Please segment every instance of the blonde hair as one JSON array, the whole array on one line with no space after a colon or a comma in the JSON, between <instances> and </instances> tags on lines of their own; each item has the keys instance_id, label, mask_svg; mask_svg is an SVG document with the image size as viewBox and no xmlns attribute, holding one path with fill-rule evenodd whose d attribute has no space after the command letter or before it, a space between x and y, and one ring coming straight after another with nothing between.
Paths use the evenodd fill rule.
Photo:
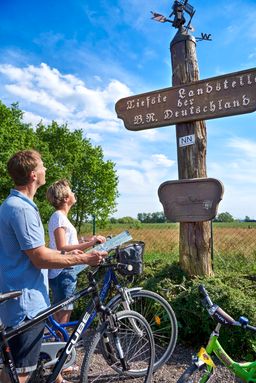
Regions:
<instances>
[{"instance_id":1,"label":"blonde hair","mask_svg":"<svg viewBox=\"0 0 256 383\"><path fill-rule=\"evenodd\" d=\"M70 188L70 184L66 179L62 179L55 182L47 189L46 196L50 204L54 206L57 209L61 208L65 202L65 198L69 197L69 192L68 188Z\"/></svg>"},{"instance_id":2,"label":"blonde hair","mask_svg":"<svg viewBox=\"0 0 256 383\"><path fill-rule=\"evenodd\" d=\"M32 171L36 169L39 160L41 160L41 154L35 150L24 150L18 152L12 156L9 160L7 164L7 169L9 174L13 180L16 186L24 186L29 182L29 178Z\"/></svg>"}]
</instances>

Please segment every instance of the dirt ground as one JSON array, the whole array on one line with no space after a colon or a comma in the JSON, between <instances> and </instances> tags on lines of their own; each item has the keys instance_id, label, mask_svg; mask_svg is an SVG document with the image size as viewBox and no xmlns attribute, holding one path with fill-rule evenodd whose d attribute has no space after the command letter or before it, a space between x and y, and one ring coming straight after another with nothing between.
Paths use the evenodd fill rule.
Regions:
<instances>
[{"instance_id":1,"label":"dirt ground","mask_svg":"<svg viewBox=\"0 0 256 383\"><path fill-rule=\"evenodd\" d=\"M193 352L192 350L178 344L173 354L168 363L163 366L153 374L152 383L175 383L190 363ZM214 376L210 379L211 383L231 383L240 382L224 367L219 365L216 369ZM79 382L78 376L73 375L65 375L65 378L72 382L76 383ZM137 383L137 380L134 380L134 383ZM139 383L140 379L138 379L138 383ZM78 354L78 359L80 356Z\"/></svg>"},{"instance_id":2,"label":"dirt ground","mask_svg":"<svg viewBox=\"0 0 256 383\"><path fill-rule=\"evenodd\" d=\"M172 356L168 362L158 370L153 375L151 383L176 383L178 379L186 368L189 366L193 352L193 350L180 345L177 345ZM226 368L218 364L213 376L210 381L212 383L237 383L241 381L236 379ZM80 382L79 376L75 373L73 374L65 374L64 378L71 382L76 383ZM83 354L78 347L77 352L77 357L78 365L82 361ZM142 379L136 379L132 381L135 383L140 383Z\"/></svg>"}]
</instances>

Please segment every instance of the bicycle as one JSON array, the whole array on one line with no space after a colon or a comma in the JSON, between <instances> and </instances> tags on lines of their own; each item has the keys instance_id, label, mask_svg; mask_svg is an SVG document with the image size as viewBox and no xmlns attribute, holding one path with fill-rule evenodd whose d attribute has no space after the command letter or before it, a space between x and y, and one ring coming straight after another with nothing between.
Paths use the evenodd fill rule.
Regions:
<instances>
[{"instance_id":1,"label":"bicycle","mask_svg":"<svg viewBox=\"0 0 256 383\"><path fill-rule=\"evenodd\" d=\"M244 382L251 383L256 382L256 361L250 362L244 362L240 363L233 360L225 351L222 347L218 339L220 330L222 325L233 326L237 326L247 330L256 331L256 327L249 325L249 321L246 317L242 316L236 321L228 314L216 304L213 303L204 286L200 284L199 291L203 297L202 304L207 310L210 316L214 318L218 322L214 330L211 334L207 344L206 349L202 347L197 355L192 360L193 364L187 368L178 380L177 383L190 383L195 382L204 383L209 382L214 373L215 365L211 357L213 353L220 362L230 370L238 378Z\"/></svg>"},{"instance_id":2,"label":"bicycle","mask_svg":"<svg viewBox=\"0 0 256 383\"><path fill-rule=\"evenodd\" d=\"M103 282L100 293L101 301L105 302L114 289L118 293L106 304L110 309L115 312L122 310L132 310L138 312L146 319L150 326L153 333L155 345L155 358L154 371L166 363L172 354L176 345L178 331L178 327L175 314L169 303L159 294L137 287L129 289L122 286L120 280L118 279L117 272L123 276L131 277L140 271L137 264L129 257L128 262L133 270L121 269L107 268L103 278ZM50 317L47 326L48 333L45 335L45 339L52 339L56 342L63 340L65 342L70 338L66 328L74 326L76 322L69 322L64 324L60 324ZM44 343L42 352L47 356L49 365L56 360L58 350L57 346L53 341L52 345ZM124 254L128 252L130 248L134 243L121 247L117 246L110 255L110 259L120 260L120 254ZM75 361L76 357L74 349L74 354L65 367L70 367ZM122 241L126 241L127 237L122 233ZM95 316L94 312L89 320L92 321ZM126 262L123 256L121 261Z\"/></svg>"},{"instance_id":3,"label":"bicycle","mask_svg":"<svg viewBox=\"0 0 256 383\"><path fill-rule=\"evenodd\" d=\"M91 301L84 311L68 340L58 356L56 363L51 371L45 368L43 359L40 361L37 369L29 379L29 383L54 383L65 362L78 342L82 332L90 319L92 312L96 311L99 318L99 324L96 330L96 334L86 350L80 373L80 383L99 382L125 381L131 382L143 375L142 381L146 383L150 382L154 364L154 340L150 327L144 318L140 314L133 311L123 311L116 313L112 313L110 309L102 305L98 290L98 286L95 276L99 268L105 267L104 263L88 273L89 286L76 293L71 298L65 299L43 311L34 318L10 329L5 329L0 320L0 347L3 363L8 372L11 383L19 383L18 376L13 362L13 358L8 343L9 339L22 332L43 320L60 309L64 306L86 296L91 295ZM0 303L16 297L22 294L21 290L0 294ZM111 264L111 266L109 261L108 267L127 268L127 265L117 264ZM96 370L99 365L100 371ZM95 364L95 356L97 360Z\"/></svg>"}]
</instances>

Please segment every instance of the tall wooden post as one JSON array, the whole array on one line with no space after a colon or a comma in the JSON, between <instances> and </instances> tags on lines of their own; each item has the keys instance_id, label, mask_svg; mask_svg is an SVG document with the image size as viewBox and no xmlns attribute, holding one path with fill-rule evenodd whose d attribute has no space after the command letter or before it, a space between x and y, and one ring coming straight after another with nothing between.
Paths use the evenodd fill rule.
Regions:
<instances>
[{"instance_id":1,"label":"tall wooden post","mask_svg":"<svg viewBox=\"0 0 256 383\"><path fill-rule=\"evenodd\" d=\"M174 0L171 13L169 19L158 13L152 12L153 19L162 23L170 22L178 31L170 45L173 77L172 82L175 87L162 89L120 99L116 104L117 116L123 120L126 128L135 131L154 128L176 124L178 171L179 179L207 178L206 163L206 153L207 141L205 119L217 118L256 111L256 72L255 68L199 81L199 73L196 54L196 41L188 32L191 27L191 20L196 10L185 0ZM190 275L211 275L213 272L211 256L211 221L180 223L180 262L182 269ZM170 212L170 200L165 200L164 193L160 193L159 187L159 196L165 211ZM210 35L201 34L200 40L210 40ZM190 18L185 28L186 22L185 15L186 12ZM175 216L176 222L180 217L169 214L170 217ZM186 220L192 219L188 213ZM218 198L222 197L222 188ZM181 182L183 185L190 182Z\"/></svg>"},{"instance_id":2,"label":"tall wooden post","mask_svg":"<svg viewBox=\"0 0 256 383\"><path fill-rule=\"evenodd\" d=\"M176 125L178 169L179 179L185 179L207 177L206 164L206 151L207 143L206 126L204 121L180 123ZM211 258L211 239L210 222L180 223L180 247L179 252L180 260L180 264L183 270L190 275L211 275L213 272ZM187 84L199 80L199 71L196 54L196 43L194 37L187 33L187 30L181 25L170 46L172 65L172 84L175 85ZM187 146L179 147L179 137L194 135L195 139L195 144Z\"/></svg>"}]
</instances>

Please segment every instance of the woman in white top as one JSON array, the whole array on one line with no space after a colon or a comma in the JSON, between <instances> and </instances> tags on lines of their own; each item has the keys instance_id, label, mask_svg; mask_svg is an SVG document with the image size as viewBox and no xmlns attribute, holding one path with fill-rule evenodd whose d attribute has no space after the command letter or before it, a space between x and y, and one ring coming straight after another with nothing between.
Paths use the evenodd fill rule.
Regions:
<instances>
[{"instance_id":1,"label":"woman in white top","mask_svg":"<svg viewBox=\"0 0 256 383\"><path fill-rule=\"evenodd\" d=\"M57 249L64 252L63 253L77 249L84 251L86 249L91 247L97 243L105 242L106 238L102 236L93 236L85 238L82 242L79 243L76 230L67 217L70 209L76 202L75 194L71 191L69 182L66 179L57 181L50 186L47 191L47 200L54 206L56 210L49 219L48 227L50 242L49 247L53 249ZM49 270L49 284L52 290L53 302L54 304L65 298L72 296L76 289L77 279L76 274L72 268L64 269L55 269ZM69 321L73 307L72 303L56 313L55 317L58 322L64 323Z\"/></svg>"}]
</instances>

